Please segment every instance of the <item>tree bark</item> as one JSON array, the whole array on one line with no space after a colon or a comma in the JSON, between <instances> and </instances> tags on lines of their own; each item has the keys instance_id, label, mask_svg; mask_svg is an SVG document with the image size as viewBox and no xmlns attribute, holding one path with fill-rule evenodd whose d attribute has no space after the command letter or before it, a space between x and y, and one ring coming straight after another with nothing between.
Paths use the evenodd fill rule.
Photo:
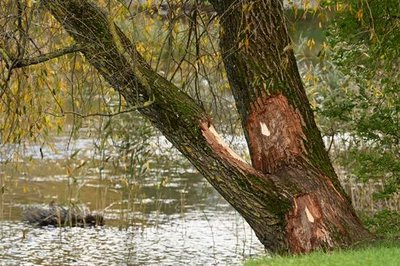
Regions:
<instances>
[{"instance_id":1,"label":"tree bark","mask_svg":"<svg viewBox=\"0 0 400 266\"><path fill-rule=\"evenodd\" d=\"M110 17L88 0L42 0L46 7L82 48L82 52L88 60L116 90L120 92L129 104L133 105L159 129L173 145L180 150L230 204L245 218L266 248L274 252L307 252L321 248L328 249L347 246L372 236L362 226L338 182L325 150L302 86L284 22L282 4L278 1L211 1L221 18L222 31L221 44L225 64L249 145L253 166L249 165L231 150L222 140L214 128L210 117L193 99L151 69L136 50L134 45L112 21Z\"/></svg>"},{"instance_id":2,"label":"tree bark","mask_svg":"<svg viewBox=\"0 0 400 266\"><path fill-rule=\"evenodd\" d=\"M295 187L300 193L292 198L292 208L285 216L287 244L291 252L307 252L318 247L328 248L345 245L369 237L369 233L363 228L335 173L317 127L300 77L286 24L283 7L283 1L270 0L216 1L211 1L220 16L221 26L220 46L228 76L247 140L254 168L266 174L275 174L290 187ZM298 172L295 176L292 171Z\"/></svg>"}]
</instances>

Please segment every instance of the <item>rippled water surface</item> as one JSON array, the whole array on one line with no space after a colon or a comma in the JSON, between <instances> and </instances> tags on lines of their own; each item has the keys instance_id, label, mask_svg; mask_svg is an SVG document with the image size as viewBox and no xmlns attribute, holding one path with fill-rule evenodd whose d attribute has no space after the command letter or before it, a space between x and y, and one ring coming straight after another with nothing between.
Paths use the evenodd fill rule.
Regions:
<instances>
[{"instance_id":1,"label":"rippled water surface","mask_svg":"<svg viewBox=\"0 0 400 266\"><path fill-rule=\"evenodd\" d=\"M207 221L202 214L193 213L187 216L186 219L172 218L169 222L156 227L119 229L115 227L93 228L36 228L17 222L12 223L6 222L1 223L1 241L0 245L2 265L58 265L62 264L75 265L208 265L232 265L240 263L244 256L248 256L255 253L259 246L256 239L235 215L219 214L220 218L216 218L217 213L211 214Z\"/></svg>"},{"instance_id":2,"label":"rippled water surface","mask_svg":"<svg viewBox=\"0 0 400 266\"><path fill-rule=\"evenodd\" d=\"M143 178L127 179L125 173L102 168L97 165L86 165L82 168L76 167L84 157L92 156L89 140L78 140L68 151L61 145L66 142L62 139L57 143L59 152L53 154L51 150L42 150L45 156L42 160L38 151L39 147L33 146L29 148L19 164L1 164L0 175L6 192L1 196L0 243L0 265L240 265L244 259L261 253L263 249L253 232L240 216L225 202L205 180L188 166L160 163L153 163L151 174ZM21 211L24 207L34 204L47 204L51 201L62 203L74 201L86 204L91 209L103 213L106 220L106 226L95 228L40 228L21 222ZM83 150L82 157L72 163L69 157L75 150Z\"/></svg>"}]
</instances>

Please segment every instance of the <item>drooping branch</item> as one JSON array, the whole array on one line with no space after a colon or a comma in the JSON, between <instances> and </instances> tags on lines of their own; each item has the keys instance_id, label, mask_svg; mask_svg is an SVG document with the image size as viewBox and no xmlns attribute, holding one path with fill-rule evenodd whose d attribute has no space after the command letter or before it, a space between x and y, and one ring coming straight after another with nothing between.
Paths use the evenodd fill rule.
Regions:
<instances>
[{"instance_id":1,"label":"drooping branch","mask_svg":"<svg viewBox=\"0 0 400 266\"><path fill-rule=\"evenodd\" d=\"M176 18L181 16L181 18L185 17L189 18L192 12L199 12L203 14L208 14L209 16L213 15L215 11L212 6L208 3L202 2L199 3L186 0L182 1L178 1L173 3L167 2L157 4L153 4L149 5L148 4L138 3L134 6L135 5L128 5L128 8L134 8L138 12L144 12L150 15L156 14L162 18L168 19L172 17Z\"/></svg>"}]
</instances>

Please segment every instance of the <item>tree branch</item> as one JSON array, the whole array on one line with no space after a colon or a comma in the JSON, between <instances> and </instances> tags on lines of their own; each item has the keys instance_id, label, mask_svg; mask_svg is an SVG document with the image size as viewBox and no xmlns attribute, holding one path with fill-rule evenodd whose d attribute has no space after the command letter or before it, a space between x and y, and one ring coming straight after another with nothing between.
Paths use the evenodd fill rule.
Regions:
<instances>
[{"instance_id":1,"label":"tree branch","mask_svg":"<svg viewBox=\"0 0 400 266\"><path fill-rule=\"evenodd\" d=\"M18 59L11 60L13 61L11 68L20 68L29 66L45 62L49 60L57 58L67 54L78 52L79 52L83 50L82 46L75 44L74 45L44 54L34 57L30 58Z\"/></svg>"}]
</instances>

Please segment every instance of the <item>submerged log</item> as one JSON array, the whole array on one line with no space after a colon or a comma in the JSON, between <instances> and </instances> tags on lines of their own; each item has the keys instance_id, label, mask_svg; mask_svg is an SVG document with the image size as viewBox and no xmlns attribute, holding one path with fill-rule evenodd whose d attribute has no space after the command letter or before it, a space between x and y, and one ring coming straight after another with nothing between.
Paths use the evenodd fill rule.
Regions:
<instances>
[{"instance_id":1,"label":"submerged log","mask_svg":"<svg viewBox=\"0 0 400 266\"><path fill-rule=\"evenodd\" d=\"M104 219L103 215L96 213L92 213L85 207L69 207L71 208L57 205L51 204L49 205L42 205L30 206L23 209L22 215L22 219L28 223L40 226L54 226L58 227L65 226L88 227L96 226L100 226L104 225Z\"/></svg>"}]
</instances>

